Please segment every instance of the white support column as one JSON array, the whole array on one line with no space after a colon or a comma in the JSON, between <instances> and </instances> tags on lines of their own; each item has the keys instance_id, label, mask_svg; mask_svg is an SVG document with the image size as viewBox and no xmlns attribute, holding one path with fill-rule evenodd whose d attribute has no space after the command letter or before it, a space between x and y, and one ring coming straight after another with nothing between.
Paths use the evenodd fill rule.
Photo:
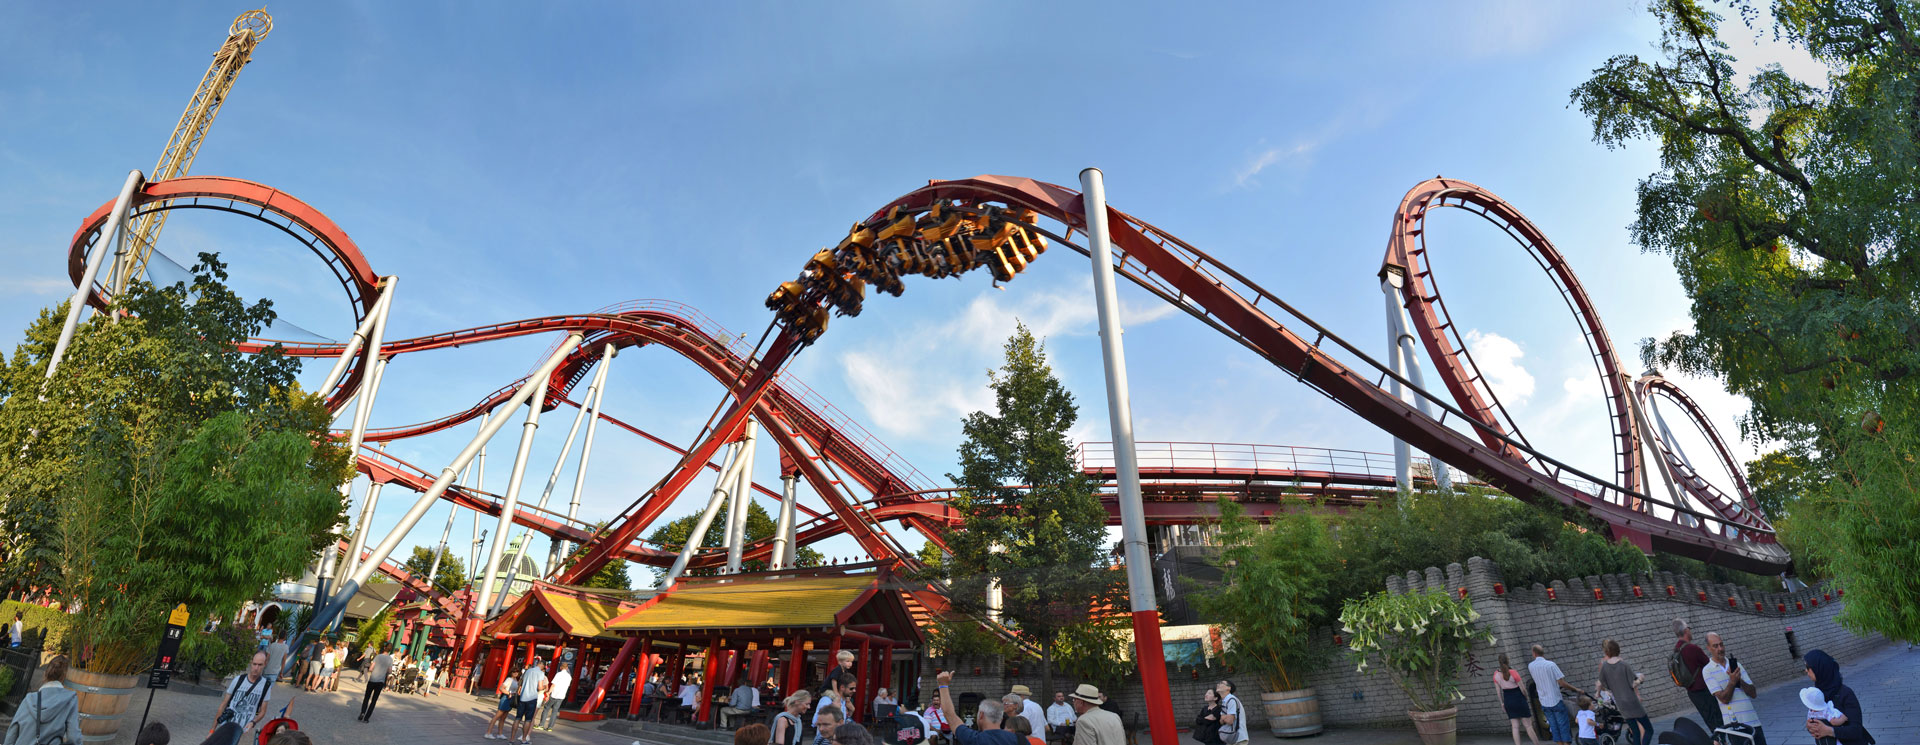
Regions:
<instances>
[{"instance_id":1,"label":"white support column","mask_svg":"<svg viewBox=\"0 0 1920 745\"><path fill-rule=\"evenodd\" d=\"M727 570L732 573L741 571L746 525L750 502L748 496L752 481L752 467L756 452L756 424L749 419L741 446L740 465L735 469L736 474L730 489L728 508L727 543Z\"/></svg>"},{"instance_id":2,"label":"white support column","mask_svg":"<svg viewBox=\"0 0 1920 745\"><path fill-rule=\"evenodd\" d=\"M1382 288L1386 297L1389 329L1392 338L1390 354L1395 371L1403 375L1420 391L1427 390L1422 367L1414 338L1410 332L1411 323L1406 314L1403 293L1404 277L1401 273L1390 270L1383 277ZM1453 487L1450 468L1438 458L1428 455L1437 486L1442 490L1450 491ZM1412 397L1418 411L1430 418L1434 417L1432 402L1424 395L1413 393ZM1394 385L1396 395L1400 386L1396 381Z\"/></svg>"},{"instance_id":3,"label":"white support column","mask_svg":"<svg viewBox=\"0 0 1920 745\"><path fill-rule=\"evenodd\" d=\"M1391 279L1383 278L1381 284L1386 308L1387 356L1389 366L1394 375L1388 377L1388 392L1397 400L1404 400L1403 387L1400 380L1406 373L1399 340L1401 333L1400 322L1400 309L1397 303L1397 293L1391 285ZM1410 445L1396 435L1393 439L1393 455L1395 468L1396 490L1403 499L1411 494L1412 489Z\"/></svg>"},{"instance_id":4,"label":"white support column","mask_svg":"<svg viewBox=\"0 0 1920 745\"><path fill-rule=\"evenodd\" d=\"M386 314L392 295L390 282L382 287L380 296L373 307L356 330L322 383L315 391L324 397L338 385L352 359L367 341L373 329Z\"/></svg>"},{"instance_id":5,"label":"white support column","mask_svg":"<svg viewBox=\"0 0 1920 745\"><path fill-rule=\"evenodd\" d=\"M1094 273L1094 284L1101 339L1122 526L1123 545L1136 652L1154 745L1175 745L1177 740L1158 622L1151 563L1146 536L1146 523L1138 472L1119 309L1117 301L1103 175L1097 168L1086 168L1080 174L1088 248Z\"/></svg>"},{"instance_id":6,"label":"white support column","mask_svg":"<svg viewBox=\"0 0 1920 745\"><path fill-rule=\"evenodd\" d=\"M729 447L720 475L716 478L709 502L690 531L686 542L674 563L660 581L659 588L669 587L676 581L704 540L705 535L722 504L727 499L732 479L743 460L740 456L744 448L736 444ZM747 426L750 430L754 425L750 419Z\"/></svg>"},{"instance_id":7,"label":"white support column","mask_svg":"<svg viewBox=\"0 0 1920 745\"><path fill-rule=\"evenodd\" d=\"M794 529L795 505L797 494L797 477L793 475L782 475L783 497L776 520L776 524L773 537L774 545L773 555L769 567L776 570L787 568L792 563L789 554L792 550L792 533Z\"/></svg>"},{"instance_id":8,"label":"white support column","mask_svg":"<svg viewBox=\"0 0 1920 745\"><path fill-rule=\"evenodd\" d=\"M472 533L468 560L466 566L470 582L478 579L474 574L478 569L478 552L482 542L483 533L480 526L482 516L480 511L475 510L473 514ZM473 465L474 476L473 487L476 492L484 493L484 484L486 453L486 447L484 442L479 450ZM484 432L491 416L491 410L482 414L479 421L480 430Z\"/></svg>"},{"instance_id":9,"label":"white support column","mask_svg":"<svg viewBox=\"0 0 1920 745\"><path fill-rule=\"evenodd\" d=\"M583 406L578 409L565 440L536 505L536 509L545 510L566 462L583 421L589 413L588 408ZM510 577L525 556L527 547L531 540L532 527L522 528L519 541L513 544L514 550L512 557L507 560ZM495 615L503 609L507 592L503 591L494 598L494 604L487 616ZM590 389L587 397L591 398L594 392Z\"/></svg>"},{"instance_id":10,"label":"white support column","mask_svg":"<svg viewBox=\"0 0 1920 745\"><path fill-rule=\"evenodd\" d=\"M376 358L369 370L368 381L358 393L358 404L355 411L355 423L349 437L351 460L356 463L366 429L369 409L375 402L387 362L385 358ZM367 496L362 502L356 525L355 535L345 559L347 569L345 574L351 575L358 564L362 550L367 543L366 536L372 520L372 503L377 502L380 484L370 484ZM376 335L381 330L376 324ZM384 444L380 447L384 453ZM377 355L377 345L374 350Z\"/></svg>"},{"instance_id":11,"label":"white support column","mask_svg":"<svg viewBox=\"0 0 1920 745\"><path fill-rule=\"evenodd\" d=\"M101 236L90 255L81 279L68 305L66 318L49 360L45 378L50 380L54 375L76 330L82 313L105 258L111 251L117 241L124 241L128 213L133 197L145 183L143 174L137 169L128 173L122 189L108 215L107 222L101 227Z\"/></svg>"},{"instance_id":12,"label":"white support column","mask_svg":"<svg viewBox=\"0 0 1920 745\"><path fill-rule=\"evenodd\" d=\"M603 356L588 393L588 400L581 403L590 410L587 416L587 429L573 487L567 515L570 522L577 516L598 423L599 416L606 393L605 383L610 370L610 364L619 351L610 341L603 349ZM548 574L553 574L567 554L567 542L556 538L552 544L547 568Z\"/></svg>"},{"instance_id":13,"label":"white support column","mask_svg":"<svg viewBox=\"0 0 1920 745\"><path fill-rule=\"evenodd\" d=\"M481 430L442 472L428 490L419 497L394 530L387 535L373 551L368 561L352 574L316 614L311 630L318 631L333 622L379 563L386 559L452 483L458 471L467 465L484 445L505 423L505 417L488 421ZM557 367L580 343L581 335L576 333L570 336L548 359L506 404L507 410L527 403L537 389L541 389ZM511 519L511 508L502 513L506 519Z\"/></svg>"},{"instance_id":14,"label":"white support column","mask_svg":"<svg viewBox=\"0 0 1920 745\"><path fill-rule=\"evenodd\" d=\"M483 576L477 607L484 613L488 611L493 589L493 579L497 575L515 513L518 507L518 496L535 434L538 428L540 411L549 388L551 369L530 382L536 393L523 401L529 407L515 459L510 472L509 481ZM515 568L509 566L507 578L498 590L503 595L510 591ZM579 343L580 335L576 333L565 346L569 351Z\"/></svg>"}]
</instances>

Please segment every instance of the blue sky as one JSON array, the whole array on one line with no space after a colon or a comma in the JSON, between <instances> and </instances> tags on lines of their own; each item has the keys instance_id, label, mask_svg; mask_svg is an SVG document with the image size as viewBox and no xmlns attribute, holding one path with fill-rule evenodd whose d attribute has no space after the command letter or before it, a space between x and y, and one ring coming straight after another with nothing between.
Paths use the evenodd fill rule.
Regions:
<instances>
[{"instance_id":1,"label":"blue sky","mask_svg":"<svg viewBox=\"0 0 1920 745\"><path fill-rule=\"evenodd\" d=\"M1407 188L1439 173L1480 183L1523 209L1571 260L1636 373L1638 340L1687 327L1687 305L1665 257L1641 253L1626 240L1635 182L1656 168L1654 148L1601 149L1567 93L1612 54L1651 54L1657 30L1639 2L1583 3L1185 4L1181 7L1099 3L736 3L694 4L312 3L269 8L277 25L240 78L192 171L271 184L323 210L356 239L378 272L402 277L389 336L414 336L649 297L685 302L754 339L770 320L760 299L855 220L928 180L996 173L1073 184L1081 167L1103 168L1111 202L1198 245L1366 349L1385 346L1376 277L1393 209ZM69 292L63 248L79 220L112 196L129 168L149 169L239 5L203 3L13 4L0 9L0 329L17 329ZM961 415L991 403L984 376L1017 317L1045 336L1059 375L1083 404L1079 438L1108 440L1086 260L1057 251L1000 291L985 278L911 282L904 298L872 298L858 319L839 319L790 369L935 479L953 469ZM1475 339L1476 353L1537 445L1574 464L1609 469L1608 433L1597 385L1572 321L1534 264L1494 230L1461 213L1438 218L1431 235L1450 308ZM1390 439L1224 338L1123 285L1136 429L1141 441L1240 442L1388 451ZM215 214L176 214L161 249L184 263L198 250L222 251L243 295L274 297L288 324L336 340L352 333L343 299L317 261L272 229ZM540 337L404 358L392 364L372 419L376 427L430 419L463 407L527 370L554 340ZM674 440L691 440L721 389L664 351L623 354L611 372L608 411ZM661 474L672 458L641 440L602 430L582 514L607 518ZM1779 60L1798 73L1817 72L1798 52L1739 28L1730 38L1743 63ZM472 435L471 429L395 444L393 453L435 471ZM524 495L535 498L572 413L562 408L546 418ZM1731 438L1745 404L1709 381L1684 381ZM487 485L498 492L506 481L516 426L494 441ZM395 524L412 495L389 491L375 517L380 532ZM439 505L408 540L434 543L448 512ZM776 481L772 448L762 448L757 478ZM668 515L693 511L702 481ZM822 546L829 555L854 556L850 542Z\"/></svg>"}]
</instances>

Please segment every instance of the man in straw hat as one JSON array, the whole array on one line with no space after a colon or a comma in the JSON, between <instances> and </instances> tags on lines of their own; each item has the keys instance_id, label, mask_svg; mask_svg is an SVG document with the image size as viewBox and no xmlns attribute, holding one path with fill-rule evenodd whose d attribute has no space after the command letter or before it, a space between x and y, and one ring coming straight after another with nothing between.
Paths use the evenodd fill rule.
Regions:
<instances>
[{"instance_id":1,"label":"man in straw hat","mask_svg":"<svg viewBox=\"0 0 1920 745\"><path fill-rule=\"evenodd\" d=\"M977 709L975 720L976 726L960 725L953 728L952 741L955 745L1024 745L1021 737L1001 726L1006 713L1000 700L983 699ZM942 710L956 719L964 714L955 707L950 688L952 676L951 671L942 671L937 674L938 698Z\"/></svg>"},{"instance_id":2,"label":"man in straw hat","mask_svg":"<svg viewBox=\"0 0 1920 745\"><path fill-rule=\"evenodd\" d=\"M1039 704L1033 701L1030 689L1024 685L1013 685L1010 690L1011 694L1018 697L1021 707L1017 712L1011 709L1007 710L1010 715L1018 715L1028 720L1034 734L1043 738L1047 732L1045 715Z\"/></svg>"},{"instance_id":3,"label":"man in straw hat","mask_svg":"<svg viewBox=\"0 0 1920 745\"><path fill-rule=\"evenodd\" d=\"M1101 707L1104 697L1096 686L1081 683L1070 697L1070 701L1078 716L1073 745L1125 745L1124 727L1118 715Z\"/></svg>"}]
</instances>

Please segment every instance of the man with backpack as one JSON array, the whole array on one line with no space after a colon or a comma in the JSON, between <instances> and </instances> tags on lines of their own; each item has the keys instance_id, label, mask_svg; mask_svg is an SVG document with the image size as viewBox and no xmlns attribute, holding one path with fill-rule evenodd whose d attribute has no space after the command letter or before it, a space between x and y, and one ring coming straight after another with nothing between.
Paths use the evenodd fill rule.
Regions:
<instances>
[{"instance_id":1,"label":"man with backpack","mask_svg":"<svg viewBox=\"0 0 1920 745\"><path fill-rule=\"evenodd\" d=\"M1692 633L1689 623L1684 619L1673 620L1673 628L1678 639L1668 661L1668 671L1674 683L1685 690L1689 700L1695 708L1709 732L1722 728L1723 724L1718 699L1707 689L1706 680L1700 671L1710 660L1706 652L1692 642Z\"/></svg>"},{"instance_id":2,"label":"man with backpack","mask_svg":"<svg viewBox=\"0 0 1920 745\"><path fill-rule=\"evenodd\" d=\"M228 684L226 694L221 703L216 723L216 734L231 732L230 745L237 745L248 731L259 725L267 713L266 703L271 700L272 679L265 675L269 655L264 651L256 651L252 657L246 674L235 676Z\"/></svg>"}]
</instances>

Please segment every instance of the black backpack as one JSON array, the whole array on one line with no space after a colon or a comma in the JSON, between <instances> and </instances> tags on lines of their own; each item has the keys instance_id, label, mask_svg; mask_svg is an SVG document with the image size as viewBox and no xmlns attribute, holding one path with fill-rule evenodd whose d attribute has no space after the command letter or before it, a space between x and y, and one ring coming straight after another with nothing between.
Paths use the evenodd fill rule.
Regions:
<instances>
[{"instance_id":1,"label":"black backpack","mask_svg":"<svg viewBox=\"0 0 1920 745\"><path fill-rule=\"evenodd\" d=\"M1670 654L1668 662L1668 671L1675 685L1682 688L1688 688L1694 683L1698 671L1688 666L1683 655L1683 651L1687 645L1682 644L1676 646Z\"/></svg>"}]
</instances>

